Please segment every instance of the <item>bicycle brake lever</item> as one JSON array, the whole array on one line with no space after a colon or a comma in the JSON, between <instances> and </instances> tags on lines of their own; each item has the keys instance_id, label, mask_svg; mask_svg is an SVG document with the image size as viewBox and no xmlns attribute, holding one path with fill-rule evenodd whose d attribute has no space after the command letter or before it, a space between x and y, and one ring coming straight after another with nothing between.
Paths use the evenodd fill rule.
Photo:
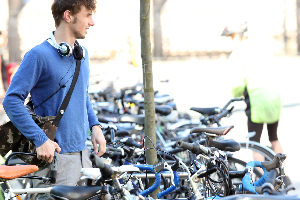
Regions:
<instances>
[{"instance_id":1,"label":"bicycle brake lever","mask_svg":"<svg viewBox=\"0 0 300 200\"><path fill-rule=\"evenodd\" d=\"M175 185L174 180L174 176L173 171L170 165L166 162L161 162L163 163L159 163L154 166L154 170L157 174L158 173L165 169L169 171L171 175L171 184L174 185Z\"/></svg>"},{"instance_id":2,"label":"bicycle brake lever","mask_svg":"<svg viewBox=\"0 0 300 200\"><path fill-rule=\"evenodd\" d=\"M49 180L51 184L55 184L56 183L57 169L57 153L55 150L53 160L51 165L50 166L50 172L49 176L50 180Z\"/></svg>"},{"instance_id":3,"label":"bicycle brake lever","mask_svg":"<svg viewBox=\"0 0 300 200\"><path fill-rule=\"evenodd\" d=\"M164 169L164 163L161 162L153 166L154 168L154 172L158 173Z\"/></svg>"},{"instance_id":4,"label":"bicycle brake lever","mask_svg":"<svg viewBox=\"0 0 300 200\"><path fill-rule=\"evenodd\" d=\"M165 162L164 165L164 169L166 169L170 172L171 176L170 179L171 177L171 185L174 185L175 186L174 180L174 176L173 171L171 167L168 163Z\"/></svg>"}]
</instances>

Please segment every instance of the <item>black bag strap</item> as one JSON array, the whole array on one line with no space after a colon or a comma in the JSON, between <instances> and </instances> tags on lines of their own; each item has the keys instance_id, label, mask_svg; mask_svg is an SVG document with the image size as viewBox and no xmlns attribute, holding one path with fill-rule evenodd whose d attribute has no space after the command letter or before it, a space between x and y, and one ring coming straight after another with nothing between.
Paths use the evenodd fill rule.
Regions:
<instances>
[{"instance_id":1,"label":"black bag strap","mask_svg":"<svg viewBox=\"0 0 300 200\"><path fill-rule=\"evenodd\" d=\"M71 85L68 92L67 93L63 101L55 118L53 122L53 126L54 124L57 128L58 126L60 121L68 105L73 91L79 75L81 62L80 60L76 60L76 68L74 73L74 77L73 77Z\"/></svg>"}]
</instances>

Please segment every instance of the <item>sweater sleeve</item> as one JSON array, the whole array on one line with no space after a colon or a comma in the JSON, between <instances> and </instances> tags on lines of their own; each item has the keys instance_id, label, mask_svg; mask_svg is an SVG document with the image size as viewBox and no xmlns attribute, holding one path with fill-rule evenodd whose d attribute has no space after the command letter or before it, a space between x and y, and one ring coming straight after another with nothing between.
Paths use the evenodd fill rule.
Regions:
<instances>
[{"instance_id":1,"label":"sweater sleeve","mask_svg":"<svg viewBox=\"0 0 300 200\"><path fill-rule=\"evenodd\" d=\"M24 102L31 90L35 85L39 79L42 72L42 65L38 59L38 55L32 50L25 55L19 68L14 76L4 99L3 104L6 113L12 122L21 133L27 138L32 141L38 147L44 143L48 138L41 128L36 124L27 110L24 105Z\"/></svg>"},{"instance_id":2,"label":"sweater sleeve","mask_svg":"<svg viewBox=\"0 0 300 200\"><path fill-rule=\"evenodd\" d=\"M92 106L88 93L87 91L87 97L86 101L88 116L89 126L91 130L92 126L97 125L99 125L100 124L98 120L98 118L95 113Z\"/></svg>"}]
</instances>

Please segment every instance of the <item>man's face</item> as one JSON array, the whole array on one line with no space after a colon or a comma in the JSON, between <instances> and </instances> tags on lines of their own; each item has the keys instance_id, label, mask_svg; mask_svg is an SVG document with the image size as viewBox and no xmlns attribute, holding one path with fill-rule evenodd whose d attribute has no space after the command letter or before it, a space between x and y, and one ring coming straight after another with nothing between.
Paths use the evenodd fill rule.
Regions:
<instances>
[{"instance_id":1,"label":"man's face","mask_svg":"<svg viewBox=\"0 0 300 200\"><path fill-rule=\"evenodd\" d=\"M71 30L73 33L76 39L84 39L86 34L87 34L87 28L88 30L90 26L94 26L94 23L95 25L92 15L93 17L93 11L86 9L86 7L84 6L82 6L80 12L73 16L71 23Z\"/></svg>"}]
</instances>

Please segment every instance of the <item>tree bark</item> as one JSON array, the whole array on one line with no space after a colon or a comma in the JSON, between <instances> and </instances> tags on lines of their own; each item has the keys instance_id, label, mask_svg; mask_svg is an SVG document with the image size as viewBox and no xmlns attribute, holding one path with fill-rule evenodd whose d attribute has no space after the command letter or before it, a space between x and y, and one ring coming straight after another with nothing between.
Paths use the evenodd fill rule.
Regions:
<instances>
[{"instance_id":1,"label":"tree bark","mask_svg":"<svg viewBox=\"0 0 300 200\"><path fill-rule=\"evenodd\" d=\"M145 136L146 160L147 164L151 164L152 165L157 163L156 145L155 124L155 117L154 94L153 84L152 63L151 49L150 34L150 0L140 0L140 25L141 47L141 52L143 71L143 81L144 97L145 119L145 124L144 128ZM159 191L159 187L158 189L150 194L155 199ZM155 182L153 179L149 181L151 185Z\"/></svg>"},{"instance_id":2,"label":"tree bark","mask_svg":"<svg viewBox=\"0 0 300 200\"><path fill-rule=\"evenodd\" d=\"M300 0L297 0L297 13L296 11L297 19L297 52L299 56L300 53Z\"/></svg>"},{"instance_id":3,"label":"tree bark","mask_svg":"<svg viewBox=\"0 0 300 200\"><path fill-rule=\"evenodd\" d=\"M9 58L9 62L15 62L19 63L21 60L20 40L18 29L18 16L20 12L24 5L22 0L9 0L9 10L8 29L8 44Z\"/></svg>"},{"instance_id":4,"label":"tree bark","mask_svg":"<svg viewBox=\"0 0 300 200\"><path fill-rule=\"evenodd\" d=\"M149 18L150 8L150 0L140 0L140 24L141 46L141 52L143 71L144 98L145 110L145 144L147 149L146 152L146 159L148 164L157 164L157 157L155 149L148 149L151 148L156 147L155 123L155 118L154 95L153 83L152 64L151 52L150 31L150 22Z\"/></svg>"},{"instance_id":5,"label":"tree bark","mask_svg":"<svg viewBox=\"0 0 300 200\"><path fill-rule=\"evenodd\" d=\"M162 34L161 17L161 13L162 9L165 4L167 0L153 0L153 14L154 18L153 23L154 27L153 31L154 31L153 39L154 43L153 53L154 57L163 57L163 43Z\"/></svg>"}]
</instances>

